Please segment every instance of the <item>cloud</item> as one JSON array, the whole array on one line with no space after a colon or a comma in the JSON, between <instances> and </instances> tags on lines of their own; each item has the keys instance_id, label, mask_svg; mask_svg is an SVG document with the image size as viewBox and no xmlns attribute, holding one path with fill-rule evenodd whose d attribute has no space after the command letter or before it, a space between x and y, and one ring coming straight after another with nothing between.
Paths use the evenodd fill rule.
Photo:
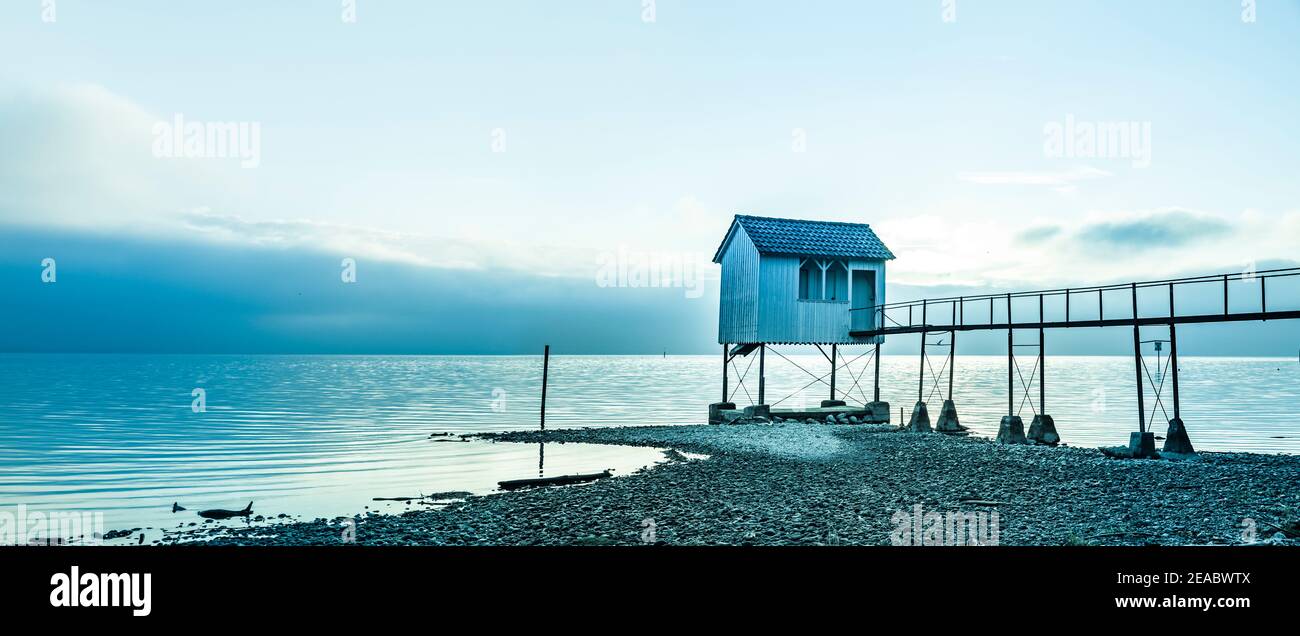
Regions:
<instances>
[{"instance_id":1,"label":"cloud","mask_svg":"<svg viewBox=\"0 0 1300 636\"><path fill-rule=\"evenodd\" d=\"M1020 232L1016 238L1017 242L1024 243L1034 243L1049 240L1061 234L1063 228L1053 225L1044 225L1030 228Z\"/></svg>"},{"instance_id":2,"label":"cloud","mask_svg":"<svg viewBox=\"0 0 1300 636\"><path fill-rule=\"evenodd\" d=\"M595 215L575 210L569 218L546 221L546 212L523 197L482 204L483 192L509 190L508 185L476 175L431 174L426 169L357 171L336 189L304 188L278 164L244 170L238 158L178 159L154 157L154 124L172 121L174 113L155 114L99 85L75 84L0 91L0 137L6 144L0 156L0 226L98 232L130 238L175 239L271 249L307 249L338 256L439 268L524 271L536 275L594 280L602 256L623 246L633 250L661 253L688 247L699 252L713 249L730 217L687 193L673 200L641 203ZM401 213L375 214L396 202L405 207ZM275 127L267 125L267 144L274 138ZM463 200L480 200L466 209Z\"/></svg>"},{"instance_id":3,"label":"cloud","mask_svg":"<svg viewBox=\"0 0 1300 636\"><path fill-rule=\"evenodd\" d=\"M1140 247L1161 248L1180 247L1196 241L1218 237L1226 237L1233 233L1233 227L1221 219L1180 209L1160 211L1129 219L1093 223L1085 225L1077 231L1076 238L1086 244L1114 247Z\"/></svg>"}]
</instances>

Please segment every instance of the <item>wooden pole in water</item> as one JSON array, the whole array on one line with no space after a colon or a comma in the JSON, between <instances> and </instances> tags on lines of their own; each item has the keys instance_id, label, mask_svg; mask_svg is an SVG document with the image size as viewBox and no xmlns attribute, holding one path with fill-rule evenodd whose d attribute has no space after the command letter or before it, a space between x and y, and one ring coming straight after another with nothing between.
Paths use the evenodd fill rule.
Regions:
<instances>
[{"instance_id":1,"label":"wooden pole in water","mask_svg":"<svg viewBox=\"0 0 1300 636\"><path fill-rule=\"evenodd\" d=\"M549 365L549 345L545 345L544 350L544 362L541 401L540 414L540 426L541 430L545 430L545 417L546 399Z\"/></svg>"}]
</instances>

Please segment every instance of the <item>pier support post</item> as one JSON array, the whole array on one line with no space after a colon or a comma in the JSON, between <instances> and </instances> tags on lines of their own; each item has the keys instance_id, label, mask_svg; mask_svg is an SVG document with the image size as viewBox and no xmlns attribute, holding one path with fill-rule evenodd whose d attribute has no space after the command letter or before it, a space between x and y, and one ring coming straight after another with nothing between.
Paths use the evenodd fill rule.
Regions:
<instances>
[{"instance_id":1,"label":"pier support post","mask_svg":"<svg viewBox=\"0 0 1300 636\"><path fill-rule=\"evenodd\" d=\"M1027 436L1028 440L1038 444L1052 446L1056 446L1060 441L1060 437L1056 430L1052 416L1045 414L1037 414L1032 421Z\"/></svg>"},{"instance_id":2,"label":"pier support post","mask_svg":"<svg viewBox=\"0 0 1300 636\"><path fill-rule=\"evenodd\" d=\"M1171 358L1169 363L1172 370L1172 385L1174 417L1170 420L1162 449L1163 453L1191 454L1195 451L1180 415L1177 341L1175 324L1170 323Z\"/></svg>"},{"instance_id":3,"label":"pier support post","mask_svg":"<svg viewBox=\"0 0 1300 636\"><path fill-rule=\"evenodd\" d=\"M1045 330L1040 326L1039 330L1039 412L1032 421L1027 435L1028 440L1038 444L1056 446L1061 440L1056 430L1053 418L1047 414L1045 406ZM1042 322L1042 299L1040 295L1040 325Z\"/></svg>"},{"instance_id":4,"label":"pier support post","mask_svg":"<svg viewBox=\"0 0 1300 636\"><path fill-rule=\"evenodd\" d=\"M956 331L953 329L950 333L949 375L947 398L950 402L953 398L953 391L955 371L955 343Z\"/></svg>"},{"instance_id":5,"label":"pier support post","mask_svg":"<svg viewBox=\"0 0 1300 636\"><path fill-rule=\"evenodd\" d=\"M1155 458L1154 433L1147 430L1145 419L1145 407L1142 360L1140 349L1140 326L1136 323L1137 315L1137 306L1136 285L1133 289L1134 317L1135 323L1133 329L1134 354L1139 417L1139 431L1131 432L1128 447L1128 456L1132 458Z\"/></svg>"},{"instance_id":6,"label":"pier support post","mask_svg":"<svg viewBox=\"0 0 1300 636\"><path fill-rule=\"evenodd\" d=\"M1014 356L1014 330L1008 329L1008 410L1007 417L1011 417L1015 416L1015 407L1014 402L1015 398L1014 377L1014 369L1015 365Z\"/></svg>"},{"instance_id":7,"label":"pier support post","mask_svg":"<svg viewBox=\"0 0 1300 636\"><path fill-rule=\"evenodd\" d=\"M968 430L966 427L960 424L954 401L950 399L946 399L943 403L939 417L935 427L936 431L944 433L959 433Z\"/></svg>"},{"instance_id":8,"label":"pier support post","mask_svg":"<svg viewBox=\"0 0 1300 636\"><path fill-rule=\"evenodd\" d=\"M875 345L874 364L875 368L874 377L874 385L873 402L880 402L880 367L881 345L879 341Z\"/></svg>"},{"instance_id":9,"label":"pier support post","mask_svg":"<svg viewBox=\"0 0 1300 636\"><path fill-rule=\"evenodd\" d=\"M926 344L927 332L922 331L920 341L920 360L918 384L918 402L924 401L924 382L925 364Z\"/></svg>"},{"instance_id":10,"label":"pier support post","mask_svg":"<svg viewBox=\"0 0 1300 636\"><path fill-rule=\"evenodd\" d=\"M889 402L882 402L880 398L880 371L881 345L878 340L875 345L874 358L874 382L873 401L867 406L870 413L870 418L873 423L888 424L891 418L891 412Z\"/></svg>"},{"instance_id":11,"label":"pier support post","mask_svg":"<svg viewBox=\"0 0 1300 636\"><path fill-rule=\"evenodd\" d=\"M918 400L915 405L910 419L906 427L907 431L919 433L930 432L932 431L927 405L924 400L924 383L927 331L922 331L920 335L920 361L918 383Z\"/></svg>"},{"instance_id":12,"label":"pier support post","mask_svg":"<svg viewBox=\"0 0 1300 636\"><path fill-rule=\"evenodd\" d=\"M1145 405L1143 375L1142 361L1140 349L1140 328L1135 324L1133 328L1133 338L1136 381L1139 421L1139 432L1146 433L1145 414Z\"/></svg>"},{"instance_id":13,"label":"pier support post","mask_svg":"<svg viewBox=\"0 0 1300 636\"><path fill-rule=\"evenodd\" d=\"M1009 328L1008 333L1008 414L1000 420L999 431L996 441L1001 444L1025 444L1026 440L1022 418L1015 414L1015 397L1014 378L1015 370L1014 347L1014 330ZM1012 324L1011 317L1011 301L1008 295L1008 325Z\"/></svg>"},{"instance_id":14,"label":"pier support post","mask_svg":"<svg viewBox=\"0 0 1300 636\"><path fill-rule=\"evenodd\" d=\"M932 431L926 403L923 401L918 401L914 407L910 420L906 427L908 431L916 433L927 433Z\"/></svg>"},{"instance_id":15,"label":"pier support post","mask_svg":"<svg viewBox=\"0 0 1300 636\"><path fill-rule=\"evenodd\" d=\"M939 416L935 426L935 430L942 433L959 433L969 430L964 426L960 424L953 398L953 378L955 374L955 329L950 334L950 350L948 364L949 371L947 399L944 400Z\"/></svg>"},{"instance_id":16,"label":"pier support post","mask_svg":"<svg viewBox=\"0 0 1300 636\"><path fill-rule=\"evenodd\" d=\"M1023 422L1021 416L1011 415L1003 417L1000 423L998 436L996 442L1003 444L1024 444L1027 442L1024 430Z\"/></svg>"},{"instance_id":17,"label":"pier support post","mask_svg":"<svg viewBox=\"0 0 1300 636\"><path fill-rule=\"evenodd\" d=\"M760 344L759 371L758 394L758 404L762 405L766 404L765 399L765 344Z\"/></svg>"}]
</instances>

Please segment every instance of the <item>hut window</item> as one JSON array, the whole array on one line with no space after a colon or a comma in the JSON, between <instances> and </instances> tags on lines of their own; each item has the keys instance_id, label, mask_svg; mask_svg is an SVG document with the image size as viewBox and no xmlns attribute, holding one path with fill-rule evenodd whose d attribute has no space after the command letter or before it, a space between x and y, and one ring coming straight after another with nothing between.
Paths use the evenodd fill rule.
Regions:
<instances>
[{"instance_id":1,"label":"hut window","mask_svg":"<svg viewBox=\"0 0 1300 636\"><path fill-rule=\"evenodd\" d=\"M829 268L826 273L826 288L825 299L829 300L848 301L848 292L847 273L844 267L840 264L836 263Z\"/></svg>"},{"instance_id":2,"label":"hut window","mask_svg":"<svg viewBox=\"0 0 1300 636\"><path fill-rule=\"evenodd\" d=\"M798 298L802 300L818 300L822 299L822 271L815 261L807 260L801 266L799 272L799 294Z\"/></svg>"}]
</instances>

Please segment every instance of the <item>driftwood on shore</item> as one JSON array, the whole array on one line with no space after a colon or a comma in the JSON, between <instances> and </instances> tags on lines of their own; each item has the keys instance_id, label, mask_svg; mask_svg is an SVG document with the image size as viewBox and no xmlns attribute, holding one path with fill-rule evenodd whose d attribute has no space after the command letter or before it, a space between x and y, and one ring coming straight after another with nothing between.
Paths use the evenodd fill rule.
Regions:
<instances>
[{"instance_id":1,"label":"driftwood on shore","mask_svg":"<svg viewBox=\"0 0 1300 636\"><path fill-rule=\"evenodd\" d=\"M581 474L536 478L509 480L498 482L498 486L503 490L513 490L522 488L583 483L613 476L609 469L598 473Z\"/></svg>"},{"instance_id":2,"label":"driftwood on shore","mask_svg":"<svg viewBox=\"0 0 1300 636\"><path fill-rule=\"evenodd\" d=\"M214 509L204 510L197 513L200 517L211 519L225 519L235 517L246 517L252 514L252 502L250 501L247 507L241 510Z\"/></svg>"}]
</instances>

